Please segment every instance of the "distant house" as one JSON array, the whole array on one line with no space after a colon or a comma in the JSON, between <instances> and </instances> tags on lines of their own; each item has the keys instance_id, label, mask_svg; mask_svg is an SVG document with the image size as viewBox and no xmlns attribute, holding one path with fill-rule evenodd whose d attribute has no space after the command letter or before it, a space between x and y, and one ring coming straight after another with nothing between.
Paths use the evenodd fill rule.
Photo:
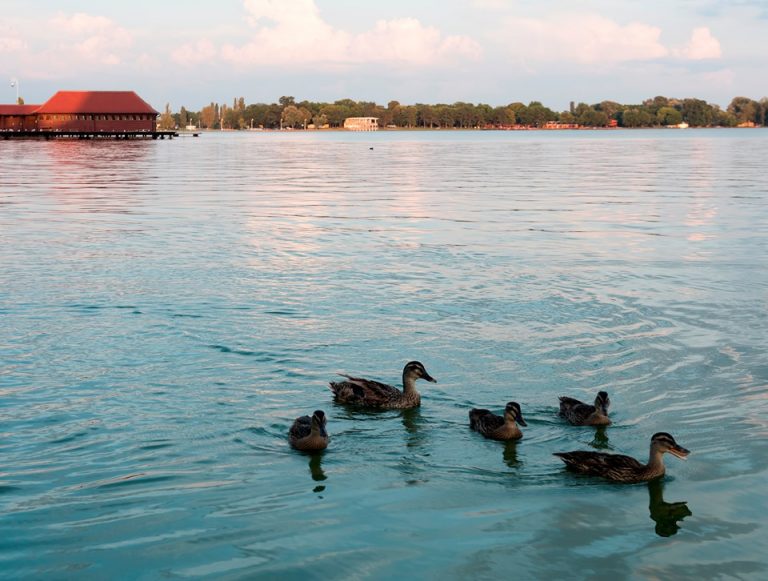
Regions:
<instances>
[{"instance_id":1,"label":"distant house","mask_svg":"<svg viewBox=\"0 0 768 581\"><path fill-rule=\"evenodd\" d=\"M355 131L378 131L378 117L351 117L344 120L344 129Z\"/></svg>"},{"instance_id":2,"label":"distant house","mask_svg":"<svg viewBox=\"0 0 768 581\"><path fill-rule=\"evenodd\" d=\"M22 130L59 131L96 133L103 132L155 132L157 128L157 120L158 112L132 91L59 91L42 105L0 105L0 130Z\"/></svg>"}]
</instances>

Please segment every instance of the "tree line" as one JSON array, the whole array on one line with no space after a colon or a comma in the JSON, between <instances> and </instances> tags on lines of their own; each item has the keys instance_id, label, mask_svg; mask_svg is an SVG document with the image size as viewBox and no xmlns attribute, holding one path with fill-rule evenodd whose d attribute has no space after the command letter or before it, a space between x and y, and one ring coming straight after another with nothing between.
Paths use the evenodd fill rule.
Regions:
<instances>
[{"instance_id":1,"label":"tree line","mask_svg":"<svg viewBox=\"0 0 768 581\"><path fill-rule=\"evenodd\" d=\"M275 104L258 103L246 105L243 97L234 99L231 106L212 102L198 111L190 111L182 106L175 114L168 103L158 121L162 129L184 128L189 125L210 129L305 129L342 127L347 117L378 117L380 127L405 128L441 128L542 127L549 123L555 123L588 127L657 127L686 123L692 127L731 127L748 125L763 126L768 118L768 96L758 100L740 96L733 98L726 109L697 98L678 99L659 96L648 99L639 104L622 104L607 100L596 104L572 103L568 111L556 112L536 100L527 104L516 102L496 107L481 103L425 104L403 105L393 99L385 107L374 102L343 99L331 103L304 101L297 102L293 96L281 96Z\"/></svg>"}]
</instances>

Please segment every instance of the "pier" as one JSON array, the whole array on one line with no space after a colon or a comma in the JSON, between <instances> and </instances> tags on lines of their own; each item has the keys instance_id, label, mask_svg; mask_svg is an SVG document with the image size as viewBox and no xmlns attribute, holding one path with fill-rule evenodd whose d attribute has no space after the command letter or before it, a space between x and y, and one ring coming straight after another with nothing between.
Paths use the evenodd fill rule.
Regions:
<instances>
[{"instance_id":1,"label":"pier","mask_svg":"<svg viewBox=\"0 0 768 581\"><path fill-rule=\"evenodd\" d=\"M6 140L10 139L27 138L35 138L48 140L53 139L86 139L84 140L97 139L172 139L179 136L178 131L168 130L144 131L140 130L133 131L129 130L121 131L89 131L67 130L52 130L23 129L19 130L0 130L0 139Z\"/></svg>"}]
</instances>

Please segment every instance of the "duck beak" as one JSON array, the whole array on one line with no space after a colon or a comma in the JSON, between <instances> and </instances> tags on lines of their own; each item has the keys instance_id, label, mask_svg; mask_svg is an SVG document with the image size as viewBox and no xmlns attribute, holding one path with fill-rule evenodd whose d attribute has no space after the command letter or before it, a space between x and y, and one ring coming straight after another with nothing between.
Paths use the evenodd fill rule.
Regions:
<instances>
[{"instance_id":1,"label":"duck beak","mask_svg":"<svg viewBox=\"0 0 768 581\"><path fill-rule=\"evenodd\" d=\"M516 418L516 422L521 425L525 427L527 427L527 424L523 418L521 414L517 414Z\"/></svg>"},{"instance_id":2,"label":"duck beak","mask_svg":"<svg viewBox=\"0 0 768 581\"><path fill-rule=\"evenodd\" d=\"M683 460L686 460L686 457L690 454L689 450L681 446L677 446L673 448L670 448L669 452L676 457Z\"/></svg>"},{"instance_id":3,"label":"duck beak","mask_svg":"<svg viewBox=\"0 0 768 581\"><path fill-rule=\"evenodd\" d=\"M437 383L437 381L425 371L425 373L422 377L422 379L432 383Z\"/></svg>"}]
</instances>

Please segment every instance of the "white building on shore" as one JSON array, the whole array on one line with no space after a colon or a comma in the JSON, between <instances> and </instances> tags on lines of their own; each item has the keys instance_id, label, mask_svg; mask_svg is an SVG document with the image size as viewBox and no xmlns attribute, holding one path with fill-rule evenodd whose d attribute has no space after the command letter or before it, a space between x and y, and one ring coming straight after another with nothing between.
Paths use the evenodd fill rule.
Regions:
<instances>
[{"instance_id":1,"label":"white building on shore","mask_svg":"<svg viewBox=\"0 0 768 581\"><path fill-rule=\"evenodd\" d=\"M378 118L374 117L352 117L344 119L344 129L355 131L378 131Z\"/></svg>"}]
</instances>

